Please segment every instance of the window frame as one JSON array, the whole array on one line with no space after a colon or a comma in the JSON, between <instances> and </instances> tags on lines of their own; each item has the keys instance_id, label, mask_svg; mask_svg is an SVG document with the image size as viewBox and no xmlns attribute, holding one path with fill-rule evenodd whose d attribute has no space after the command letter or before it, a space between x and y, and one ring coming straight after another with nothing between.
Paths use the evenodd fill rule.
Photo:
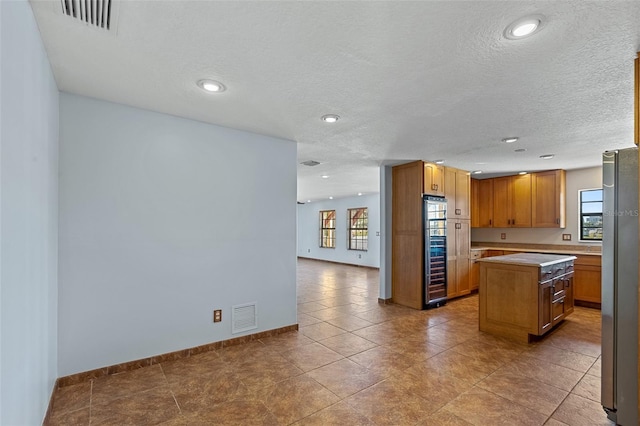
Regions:
<instances>
[{"instance_id":1,"label":"window frame","mask_svg":"<svg viewBox=\"0 0 640 426\"><path fill-rule=\"evenodd\" d=\"M357 251L368 251L368 207L359 207L355 208L347 208L347 220L348 224L347 229L347 249ZM364 221L364 227L360 226L353 226L352 219L351 211L364 211L365 220ZM352 238L352 231L365 231L364 235L359 238ZM359 249L358 246L357 241L364 242ZM356 248L352 247L352 243L354 240L356 243ZM355 219L359 224L362 219L360 218L355 218Z\"/></svg>"},{"instance_id":2,"label":"window frame","mask_svg":"<svg viewBox=\"0 0 640 426\"><path fill-rule=\"evenodd\" d=\"M329 248L336 249L336 210L334 209L332 210L323 210L319 211L320 228L319 233L319 248ZM333 217L325 217L323 213L329 213ZM325 245L326 240L332 242L332 245ZM325 226L327 221L331 221L327 224L331 224L334 226ZM328 234L325 239L325 230Z\"/></svg>"},{"instance_id":3,"label":"window frame","mask_svg":"<svg viewBox=\"0 0 640 426\"><path fill-rule=\"evenodd\" d=\"M583 231L585 228L583 226L584 222L583 220L584 216L599 216L601 220L601 226L586 227L588 229L591 228L597 229L598 228L603 229L602 221L603 215L602 208L600 212L592 213L583 213L583 205L586 203L591 203L598 202L603 203L603 188L587 188L583 189L578 189L578 238L579 242L590 243L602 243L602 237L598 238L583 238ZM600 191L601 195L601 201L583 201L583 196L582 196L584 192L589 192L592 191Z\"/></svg>"}]
</instances>

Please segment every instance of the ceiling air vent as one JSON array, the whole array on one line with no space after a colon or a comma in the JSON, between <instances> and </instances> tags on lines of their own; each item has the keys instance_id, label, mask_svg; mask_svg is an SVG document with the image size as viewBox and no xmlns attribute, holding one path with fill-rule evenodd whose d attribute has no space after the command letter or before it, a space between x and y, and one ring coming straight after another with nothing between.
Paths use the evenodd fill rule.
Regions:
<instances>
[{"instance_id":1,"label":"ceiling air vent","mask_svg":"<svg viewBox=\"0 0 640 426\"><path fill-rule=\"evenodd\" d=\"M232 306L232 333L237 333L250 330L257 328L257 303L255 302Z\"/></svg>"},{"instance_id":2,"label":"ceiling air vent","mask_svg":"<svg viewBox=\"0 0 640 426\"><path fill-rule=\"evenodd\" d=\"M116 21L118 0L60 0L61 8L62 13L87 25L92 27L109 31L116 28L115 21Z\"/></svg>"},{"instance_id":3,"label":"ceiling air vent","mask_svg":"<svg viewBox=\"0 0 640 426\"><path fill-rule=\"evenodd\" d=\"M301 163L300 164L307 166L316 166L320 164L319 162L313 160L309 160Z\"/></svg>"}]
</instances>

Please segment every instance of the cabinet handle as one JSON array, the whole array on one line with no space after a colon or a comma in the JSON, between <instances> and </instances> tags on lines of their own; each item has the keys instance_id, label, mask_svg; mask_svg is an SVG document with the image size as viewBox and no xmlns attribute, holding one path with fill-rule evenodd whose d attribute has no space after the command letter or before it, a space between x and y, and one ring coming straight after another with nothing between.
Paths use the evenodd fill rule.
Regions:
<instances>
[{"instance_id":1,"label":"cabinet handle","mask_svg":"<svg viewBox=\"0 0 640 426\"><path fill-rule=\"evenodd\" d=\"M489 225L492 225L492 219L489 220Z\"/></svg>"},{"instance_id":2,"label":"cabinet handle","mask_svg":"<svg viewBox=\"0 0 640 426\"><path fill-rule=\"evenodd\" d=\"M558 217L556 220L556 224L558 224L559 226L560 220Z\"/></svg>"},{"instance_id":3,"label":"cabinet handle","mask_svg":"<svg viewBox=\"0 0 640 426\"><path fill-rule=\"evenodd\" d=\"M512 224L511 223L511 219L508 219L508 225Z\"/></svg>"},{"instance_id":4,"label":"cabinet handle","mask_svg":"<svg viewBox=\"0 0 640 426\"><path fill-rule=\"evenodd\" d=\"M461 209L455 209L455 214L457 215L461 215Z\"/></svg>"},{"instance_id":5,"label":"cabinet handle","mask_svg":"<svg viewBox=\"0 0 640 426\"><path fill-rule=\"evenodd\" d=\"M512 225L515 225L515 219L512 219Z\"/></svg>"}]
</instances>

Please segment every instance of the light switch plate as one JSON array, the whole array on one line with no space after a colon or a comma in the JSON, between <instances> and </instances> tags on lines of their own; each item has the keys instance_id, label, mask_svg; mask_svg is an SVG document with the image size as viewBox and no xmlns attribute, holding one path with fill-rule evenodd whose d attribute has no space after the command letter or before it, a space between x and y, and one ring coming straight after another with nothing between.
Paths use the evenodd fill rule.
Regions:
<instances>
[{"instance_id":1,"label":"light switch plate","mask_svg":"<svg viewBox=\"0 0 640 426\"><path fill-rule=\"evenodd\" d=\"M499 237L503 240L507 239L506 238L506 233L501 233L501 237Z\"/></svg>"}]
</instances>

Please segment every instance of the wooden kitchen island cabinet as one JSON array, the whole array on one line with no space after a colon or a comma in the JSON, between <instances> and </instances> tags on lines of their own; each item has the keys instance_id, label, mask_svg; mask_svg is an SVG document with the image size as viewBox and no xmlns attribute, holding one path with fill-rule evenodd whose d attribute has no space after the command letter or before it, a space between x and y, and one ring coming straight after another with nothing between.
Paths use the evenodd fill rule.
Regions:
<instances>
[{"instance_id":1,"label":"wooden kitchen island cabinet","mask_svg":"<svg viewBox=\"0 0 640 426\"><path fill-rule=\"evenodd\" d=\"M480 266L479 309L479 330L492 334L511 338L523 342L530 342L533 336L542 336L573 312L573 272L575 256L531 253L514 254L478 259Z\"/></svg>"}]
</instances>

